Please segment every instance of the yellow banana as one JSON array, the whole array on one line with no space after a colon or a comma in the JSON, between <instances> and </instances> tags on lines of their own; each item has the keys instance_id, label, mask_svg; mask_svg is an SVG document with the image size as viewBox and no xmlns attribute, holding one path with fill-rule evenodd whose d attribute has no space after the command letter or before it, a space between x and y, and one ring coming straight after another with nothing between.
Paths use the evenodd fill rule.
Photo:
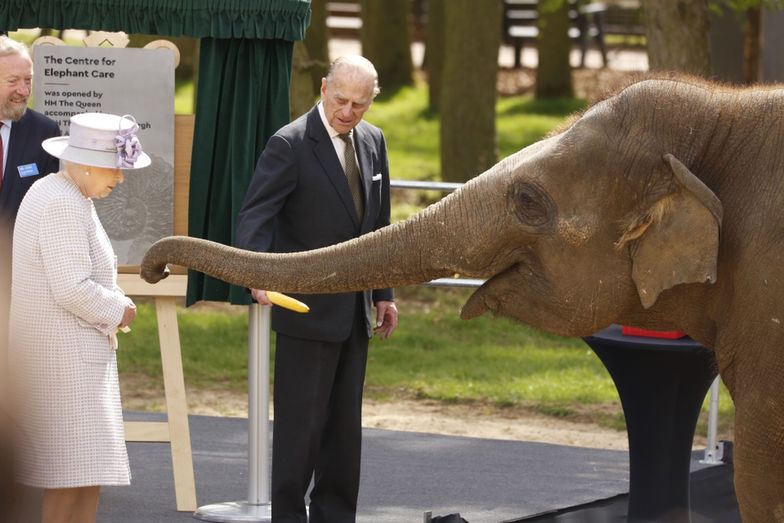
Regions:
<instances>
[{"instance_id":1,"label":"yellow banana","mask_svg":"<svg viewBox=\"0 0 784 523\"><path fill-rule=\"evenodd\" d=\"M279 292L271 291L267 291L267 298L274 304L299 313L305 313L309 312L309 308L306 304Z\"/></svg>"}]
</instances>

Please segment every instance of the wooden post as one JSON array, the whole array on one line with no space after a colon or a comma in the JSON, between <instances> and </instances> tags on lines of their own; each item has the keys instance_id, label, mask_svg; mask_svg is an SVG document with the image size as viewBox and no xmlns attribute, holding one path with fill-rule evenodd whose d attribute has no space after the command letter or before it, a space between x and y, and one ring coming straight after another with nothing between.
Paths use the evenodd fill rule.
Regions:
<instances>
[{"instance_id":1,"label":"wooden post","mask_svg":"<svg viewBox=\"0 0 784 523\"><path fill-rule=\"evenodd\" d=\"M184 267L172 266L172 275L155 285L147 284L138 275L139 267L122 266L118 275L118 283L127 295L151 297L155 299L168 422L125 422L126 441L145 442L171 442L172 464L177 511L194 512L198 506L196 498L191 446L187 412L187 404L182 367L181 350L175 304L177 298L186 296L187 277ZM187 235L188 191L194 123L194 115L175 115L174 188L174 234Z\"/></svg>"},{"instance_id":2,"label":"wooden post","mask_svg":"<svg viewBox=\"0 0 784 523\"><path fill-rule=\"evenodd\" d=\"M176 298L186 295L187 276L175 274L155 285L148 284L134 274L118 274L118 283L128 296L142 296L153 297L155 301L158 327L168 423L164 422L125 422L126 441L145 442L170 442L172 456L172 463L177 511L196 511L197 505L188 418L188 414L181 355L181 351L176 312Z\"/></svg>"},{"instance_id":3,"label":"wooden post","mask_svg":"<svg viewBox=\"0 0 784 523\"><path fill-rule=\"evenodd\" d=\"M185 297L187 288L187 277L184 267L172 266L172 275L155 285L147 284L138 276L139 268L122 266L118 275L118 283L128 296L151 296L155 299L168 422L125 422L126 441L147 442L171 442L172 464L177 511L194 512L198 506L196 498L191 446L187 412L187 404L182 367L181 350L176 312L176 298ZM194 115L175 115L174 188L174 234L187 235L188 191L194 123Z\"/></svg>"},{"instance_id":4,"label":"wooden post","mask_svg":"<svg viewBox=\"0 0 784 523\"><path fill-rule=\"evenodd\" d=\"M197 510L197 504L188 419L188 412L182 367L181 350L175 304L177 298L186 296L187 276L183 267L172 266L172 275L155 285L147 284L138 276L139 268L122 266L118 275L118 283L128 296L154 297L155 301L168 422L125 422L126 441L143 442L170 442L172 455L172 466L177 510L191 512ZM174 234L187 235L188 191L194 123L194 115L175 115L174 188Z\"/></svg>"},{"instance_id":5,"label":"wooden post","mask_svg":"<svg viewBox=\"0 0 784 523\"><path fill-rule=\"evenodd\" d=\"M138 267L121 267L117 282L127 295L153 297L155 301L168 422L125 422L126 441L145 442L170 442L172 455L172 466L177 510L192 512L198 508L195 490L195 484L189 428L187 415L188 411L182 367L181 350L176 312L176 298L185 297L187 288L187 276L183 267L172 266L172 275L155 285L146 284L138 275ZM174 234L187 235L187 216L189 179L194 123L194 115L175 115L174 187Z\"/></svg>"}]
</instances>

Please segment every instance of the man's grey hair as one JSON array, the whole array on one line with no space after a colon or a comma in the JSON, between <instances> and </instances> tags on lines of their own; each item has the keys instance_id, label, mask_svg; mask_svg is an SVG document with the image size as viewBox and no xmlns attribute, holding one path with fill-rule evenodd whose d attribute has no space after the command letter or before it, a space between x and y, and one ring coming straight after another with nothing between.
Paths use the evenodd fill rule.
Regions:
<instances>
[{"instance_id":1,"label":"man's grey hair","mask_svg":"<svg viewBox=\"0 0 784 523\"><path fill-rule=\"evenodd\" d=\"M345 71L345 74L352 76L359 80L372 80L372 97L374 98L380 93L380 89L378 85L378 75L375 68L371 62L362 56L356 55L345 55L338 58L331 63L329 68L325 77L327 84L331 85L334 75L338 70Z\"/></svg>"},{"instance_id":2,"label":"man's grey hair","mask_svg":"<svg viewBox=\"0 0 784 523\"><path fill-rule=\"evenodd\" d=\"M26 46L22 43L14 40L4 35L0 35L0 57L15 55L19 55L30 58L30 54Z\"/></svg>"}]
</instances>

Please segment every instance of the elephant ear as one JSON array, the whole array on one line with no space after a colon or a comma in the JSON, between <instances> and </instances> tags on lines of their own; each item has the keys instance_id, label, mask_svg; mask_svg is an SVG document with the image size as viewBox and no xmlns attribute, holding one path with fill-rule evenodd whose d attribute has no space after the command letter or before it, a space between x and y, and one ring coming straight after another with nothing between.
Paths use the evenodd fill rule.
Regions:
<instances>
[{"instance_id":1,"label":"elephant ear","mask_svg":"<svg viewBox=\"0 0 784 523\"><path fill-rule=\"evenodd\" d=\"M716 195L683 164L670 153L663 156L664 163L653 175L658 178L654 182L666 186L670 189L652 204L642 215L634 217L617 245L621 246L631 241L632 278L637 288L642 305L647 309L654 304L661 292L681 283L714 283L716 279L719 238L722 216L722 205Z\"/></svg>"}]
</instances>

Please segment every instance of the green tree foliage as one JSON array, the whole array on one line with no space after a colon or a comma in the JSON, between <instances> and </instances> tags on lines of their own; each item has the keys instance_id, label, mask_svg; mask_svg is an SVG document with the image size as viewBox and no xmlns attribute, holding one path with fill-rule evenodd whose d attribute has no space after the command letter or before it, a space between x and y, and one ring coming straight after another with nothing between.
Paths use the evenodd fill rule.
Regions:
<instances>
[{"instance_id":1,"label":"green tree foliage","mask_svg":"<svg viewBox=\"0 0 784 523\"><path fill-rule=\"evenodd\" d=\"M384 91L393 92L402 87L413 85L413 65L411 55L411 32L410 19L411 11L410 0L362 0L362 27L361 32L362 54L374 64L379 74L379 83Z\"/></svg>"},{"instance_id":2,"label":"green tree foliage","mask_svg":"<svg viewBox=\"0 0 784 523\"><path fill-rule=\"evenodd\" d=\"M569 11L571 7L570 3L564 0L541 0L538 5L538 22L539 34L537 39L538 61L535 93L537 98L573 97L573 88L571 74L570 58L571 43L568 32L570 25Z\"/></svg>"},{"instance_id":3,"label":"green tree foliage","mask_svg":"<svg viewBox=\"0 0 784 523\"><path fill-rule=\"evenodd\" d=\"M39 37L51 36L53 37L60 38L61 36L61 31L59 30L47 28L41 28Z\"/></svg>"},{"instance_id":4,"label":"green tree foliage","mask_svg":"<svg viewBox=\"0 0 784 523\"><path fill-rule=\"evenodd\" d=\"M444 66L441 84L441 153L442 179L446 181L463 182L482 172L494 164L497 158L495 116L497 64L501 30L502 4L496 0L448 0L444 4L446 34L444 52Z\"/></svg>"}]
</instances>

